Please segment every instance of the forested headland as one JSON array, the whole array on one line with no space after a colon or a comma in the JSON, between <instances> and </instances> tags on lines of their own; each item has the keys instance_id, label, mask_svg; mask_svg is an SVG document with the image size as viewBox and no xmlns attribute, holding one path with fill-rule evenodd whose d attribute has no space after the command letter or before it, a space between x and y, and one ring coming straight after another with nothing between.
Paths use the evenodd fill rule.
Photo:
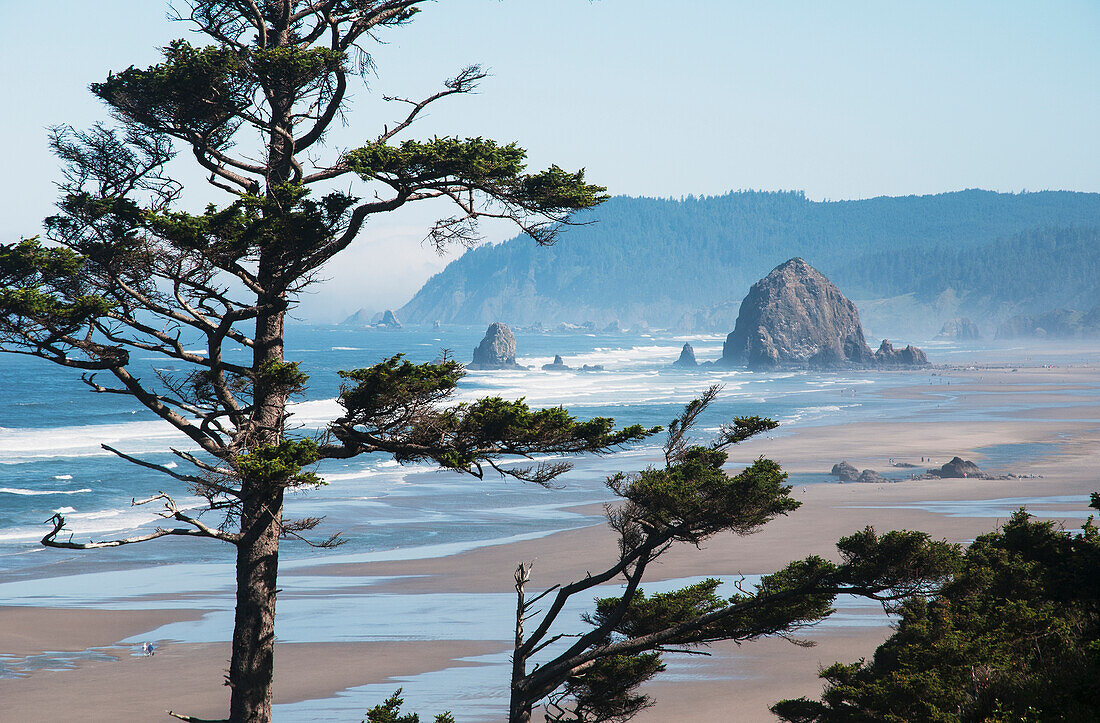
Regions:
<instances>
[{"instance_id":1,"label":"forested headland","mask_svg":"<svg viewBox=\"0 0 1100 723\"><path fill-rule=\"evenodd\" d=\"M538 249L522 238L471 249L430 280L398 313L412 323L483 323L497 319L519 324L595 321L719 332L731 330L740 301L751 284L787 258L802 255L857 302L872 333L935 332L947 318L969 314L992 336L994 325L1017 313L1039 313L1057 307L1088 309L1100 302L1100 291L1094 281L1100 266L1100 194L1055 191L1013 194L969 190L928 196L884 197L854 201L811 201L800 192L736 192L714 197L667 199L617 197L577 218L584 224L567 230L554 247Z\"/></svg>"}]
</instances>

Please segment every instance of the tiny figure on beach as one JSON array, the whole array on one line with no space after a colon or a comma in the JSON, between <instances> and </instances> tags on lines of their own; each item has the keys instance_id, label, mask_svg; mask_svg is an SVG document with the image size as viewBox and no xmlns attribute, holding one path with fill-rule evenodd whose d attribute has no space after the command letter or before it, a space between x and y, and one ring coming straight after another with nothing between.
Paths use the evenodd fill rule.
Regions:
<instances>
[{"instance_id":1,"label":"tiny figure on beach","mask_svg":"<svg viewBox=\"0 0 1100 723\"><path fill-rule=\"evenodd\" d=\"M148 657L153 656L155 652L155 645L151 642L147 641L142 643L142 652L143 656Z\"/></svg>"}]
</instances>

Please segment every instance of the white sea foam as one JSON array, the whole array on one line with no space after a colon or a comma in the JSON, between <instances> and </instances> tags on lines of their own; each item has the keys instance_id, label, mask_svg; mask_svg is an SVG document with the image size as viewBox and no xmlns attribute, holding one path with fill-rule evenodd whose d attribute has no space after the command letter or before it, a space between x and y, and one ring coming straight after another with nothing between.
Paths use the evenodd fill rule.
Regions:
<instances>
[{"instance_id":1,"label":"white sea foam","mask_svg":"<svg viewBox=\"0 0 1100 723\"><path fill-rule=\"evenodd\" d=\"M0 430L0 462L19 462L33 459L69 457L111 456L110 452L101 448L102 443L124 448L128 452L140 452L162 450L169 444L193 446L188 439L164 421L136 421L113 424L71 426L67 427Z\"/></svg>"},{"instance_id":2,"label":"white sea foam","mask_svg":"<svg viewBox=\"0 0 1100 723\"><path fill-rule=\"evenodd\" d=\"M0 493L27 496L58 495L67 495L89 493L93 490L89 488L74 490L33 490L21 488L10 488L4 487L0 489Z\"/></svg>"},{"instance_id":3,"label":"white sea foam","mask_svg":"<svg viewBox=\"0 0 1100 723\"><path fill-rule=\"evenodd\" d=\"M682 404L696 397L703 388L713 383L722 384L724 399L740 398L747 402L796 391L778 392L770 388L775 382L794 377L794 373L764 374L738 369L703 368L694 374L665 373L666 360L669 365L679 355L680 347L655 346L624 349L603 349L568 356L565 360L569 366L578 367L584 364L603 364L605 372L550 372L541 370L541 364L550 361L541 357L524 358L519 361L532 368L524 370L471 371L454 396L457 402L471 402L487 395L513 399L523 398L535 408L562 405L566 407L619 407L640 404ZM309 427L320 427L344 413L335 398L297 403L291 407L294 422ZM800 393L813 393L815 389L803 388ZM749 385L757 387L750 395Z\"/></svg>"},{"instance_id":4,"label":"white sea foam","mask_svg":"<svg viewBox=\"0 0 1100 723\"><path fill-rule=\"evenodd\" d=\"M69 480L73 479L72 475L64 474L60 475L55 475L53 478L57 480Z\"/></svg>"},{"instance_id":5,"label":"white sea foam","mask_svg":"<svg viewBox=\"0 0 1100 723\"><path fill-rule=\"evenodd\" d=\"M843 409L850 408L859 407L859 404L848 404L844 405L824 405L801 408L780 420L783 424L792 424L798 422L803 422L816 420L835 415Z\"/></svg>"},{"instance_id":6,"label":"white sea foam","mask_svg":"<svg viewBox=\"0 0 1100 723\"><path fill-rule=\"evenodd\" d=\"M66 515L66 533L72 532L77 540L108 535L122 535L146 526L164 524L164 518L157 514L158 508L151 505L143 506L128 506L83 512L77 512L71 507L63 507L53 511ZM50 529L42 525L27 525L29 526L7 528L0 531L0 542L23 542L41 539L44 531ZM196 497L185 497L175 500L182 510L193 513L203 505L204 501ZM81 490L81 492L91 492L91 490Z\"/></svg>"}]
</instances>

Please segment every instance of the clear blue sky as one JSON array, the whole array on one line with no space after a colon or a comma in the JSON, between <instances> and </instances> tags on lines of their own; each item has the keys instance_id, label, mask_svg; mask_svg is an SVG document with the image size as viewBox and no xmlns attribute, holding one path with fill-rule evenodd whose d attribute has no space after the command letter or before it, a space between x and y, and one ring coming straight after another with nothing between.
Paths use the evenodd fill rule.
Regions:
<instances>
[{"instance_id":1,"label":"clear blue sky","mask_svg":"<svg viewBox=\"0 0 1100 723\"><path fill-rule=\"evenodd\" d=\"M862 2L697 0L441 0L377 50L378 76L370 80L373 91L414 96L431 91L457 68L478 61L493 72L478 95L454 99L418 125L416 135L478 135L521 142L535 166L587 167L590 177L617 194L669 196L722 193L732 189L802 189L815 200L930 193L972 187L1009 191L1053 189L1100 191L1100 2L1093 0ZM156 47L189 31L165 19L166 6L158 0L68 0L39 4L0 0L0 78L6 98L0 120L8 167L0 177L0 232L7 241L37 232L54 199L57 164L47 151L45 127L59 122L84 127L106 116L86 87L111 71L157 61ZM444 261L419 246L428 217L419 211L374 224L332 276L332 283L303 306L303 315L327 321L357 307L399 306ZM360 87L347 126L331 138L334 147L346 147L371 136L396 114Z\"/></svg>"}]
</instances>

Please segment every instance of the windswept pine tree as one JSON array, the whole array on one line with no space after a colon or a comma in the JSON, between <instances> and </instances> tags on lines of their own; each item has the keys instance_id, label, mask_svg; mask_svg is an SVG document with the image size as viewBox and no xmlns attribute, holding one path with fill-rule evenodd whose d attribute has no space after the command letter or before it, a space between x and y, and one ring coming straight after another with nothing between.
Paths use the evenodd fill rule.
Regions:
<instances>
[{"instance_id":1,"label":"windswept pine tree","mask_svg":"<svg viewBox=\"0 0 1100 723\"><path fill-rule=\"evenodd\" d=\"M798 699L779 701L771 709L780 719L792 723L901 723L909 721L968 723L1011 721L1100 721L1100 698L1095 694L1100 671L1100 535L1091 515L1076 535L1049 521L1034 520L1021 508L997 531L978 537L966 551L960 570L940 593L929 599L912 599L901 606L896 632L877 649L871 659L830 665L819 674L826 681L820 700ZM1090 507L1100 510L1100 495L1093 492Z\"/></svg>"},{"instance_id":2,"label":"windswept pine tree","mask_svg":"<svg viewBox=\"0 0 1100 723\"><path fill-rule=\"evenodd\" d=\"M116 121L86 130L53 128L51 145L65 166L58 214L46 220L48 244L34 237L0 247L0 351L33 356L72 369L98 394L124 395L185 435L192 446L173 451L191 470L160 465L112 448L121 457L169 476L207 499L212 515L189 512L164 493L149 498L163 503L166 525L128 539L74 542L60 513L42 544L73 549L126 545L169 536L207 537L236 547L237 600L228 685L232 688L229 721L270 720L279 540L302 535L319 521L284 518L284 494L320 482L312 466L322 460L378 452L482 475L486 469L546 484L566 468L562 463L517 469L497 466L498 459L538 454L604 451L647 434L637 426L617 431L608 418L579 422L560 409L533 411L521 402L488 399L462 406L446 403L463 371L453 360L418 366L396 357L369 369L350 371L340 400L346 411L325 435L288 432L288 399L305 388L308 376L284 354L284 321L299 295L360 232L369 217L430 199L449 199L457 210L433 226L429 237L439 246L472 240L480 217L508 219L540 244L550 244L572 212L601 203L605 190L558 166L529 174L522 147L481 138L411 138L412 125L433 103L473 91L486 74L477 65L461 69L435 93L420 99L391 98L397 113L353 150L326 154L325 135L347 110L348 86L370 69L370 46L411 22L427 0L185 0L180 18L205 36L205 45L178 39L163 49L163 61L148 68L129 67L91 86ZM168 169L178 153L203 169L225 200L196 213L179 205L182 186ZM188 371L147 375L135 358L153 355ZM229 350L243 347L245 361Z\"/></svg>"},{"instance_id":3,"label":"windswept pine tree","mask_svg":"<svg viewBox=\"0 0 1100 723\"><path fill-rule=\"evenodd\" d=\"M747 641L775 635L787 635L830 616L837 595L857 595L891 606L930 595L955 571L960 554L956 545L932 540L922 532L894 531L879 535L870 527L838 541L839 564L814 555L795 562L728 597L719 594L720 580L713 578L676 590L648 595L640 588L647 570L675 545L697 545L718 534L750 535L776 517L793 512L802 504L791 497L785 474L775 462L762 457L735 475L722 470L728 447L778 426L774 421L755 416L739 417L722 426L717 438L703 444L691 438L691 431L720 389L713 386L669 424L664 466L610 477L607 484L621 502L607 507L607 518L618 539L618 560L609 568L528 596L532 566L521 563L515 572L517 602L508 723L530 723L536 705L542 704L546 721L556 723L615 723L627 720L654 702L639 688L664 668L663 654L690 651L719 640ZM571 601L613 581L624 585L619 595L597 599L594 610L583 617L590 628L575 636L560 632L562 612Z\"/></svg>"}]
</instances>

